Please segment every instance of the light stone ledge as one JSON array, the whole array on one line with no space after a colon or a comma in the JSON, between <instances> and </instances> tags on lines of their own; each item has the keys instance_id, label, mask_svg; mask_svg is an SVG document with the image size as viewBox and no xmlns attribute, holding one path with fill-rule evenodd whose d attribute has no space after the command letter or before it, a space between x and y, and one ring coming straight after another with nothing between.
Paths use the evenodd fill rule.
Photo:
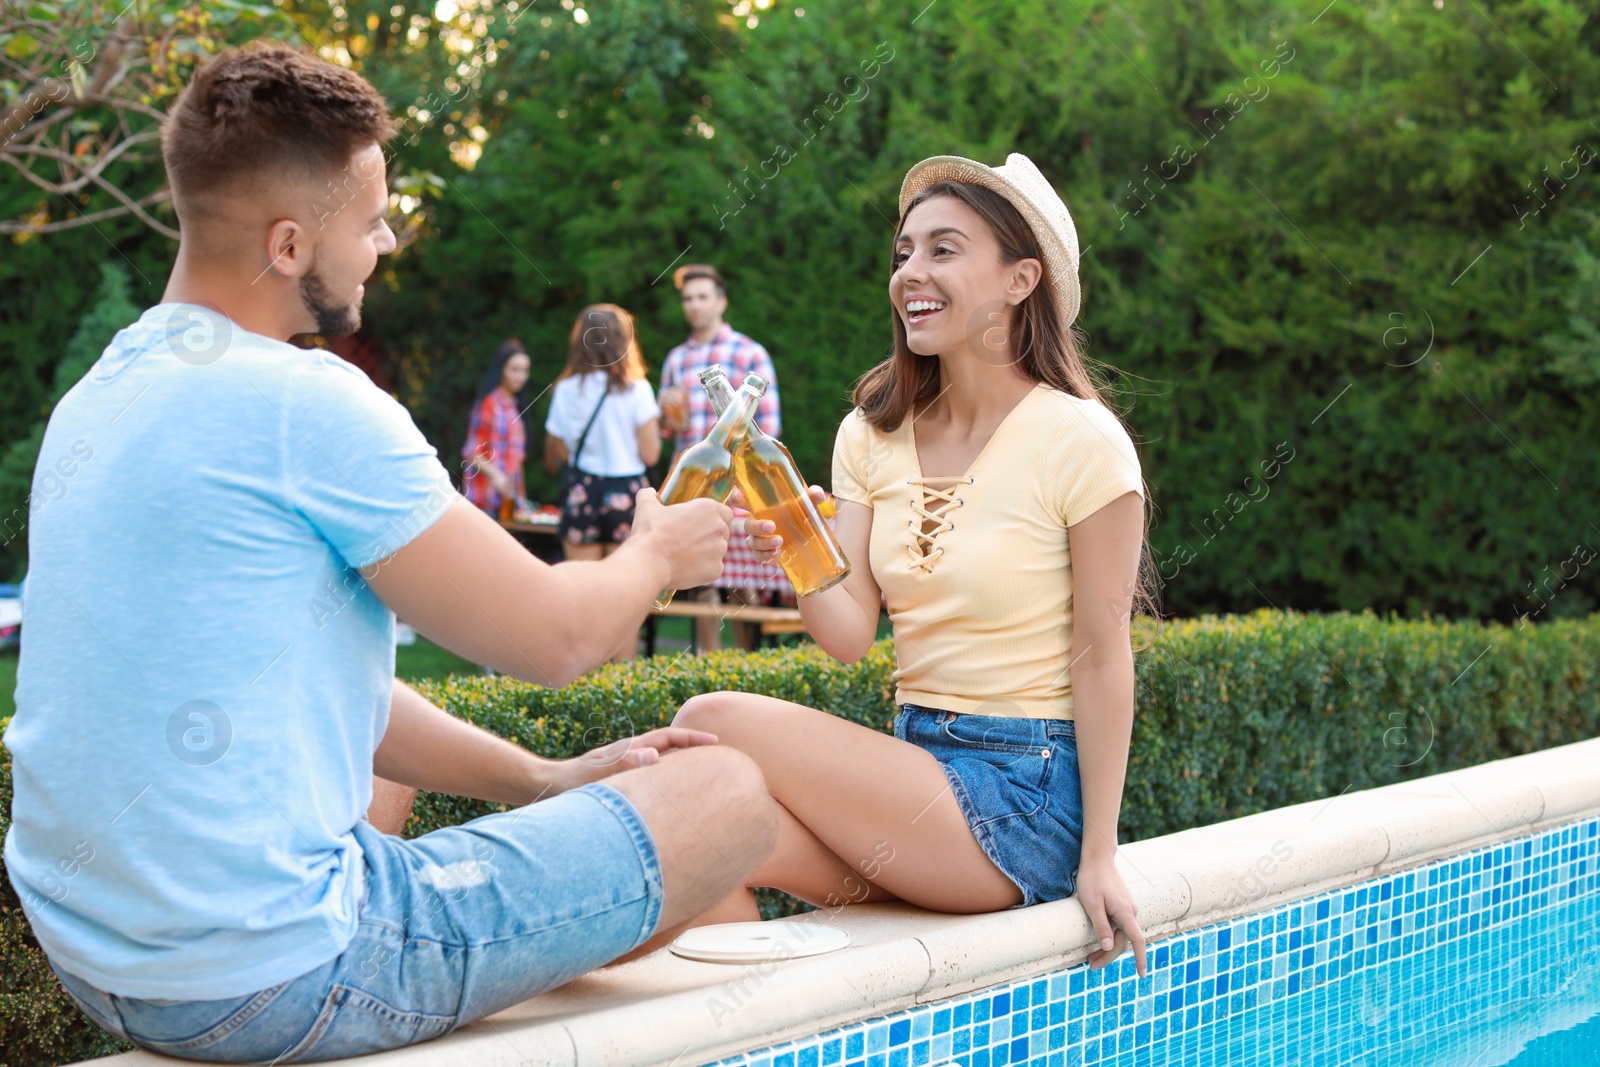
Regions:
<instances>
[{"instance_id":1,"label":"light stone ledge","mask_svg":"<svg viewBox=\"0 0 1600 1067\"><path fill-rule=\"evenodd\" d=\"M685 961L664 951L630 963L606 968L424 1045L342 1062L377 1067L688 1067L994 985L1079 964L1093 949L1093 929L1076 899L971 917L935 914L900 904L860 905L778 921L828 923L849 931L853 946L833 954L752 968ZM1484 765L1270 811L1123 846L1117 859L1149 937L1155 940L1600 813L1600 738ZM123 1067L185 1062L138 1051L118 1058Z\"/></svg>"}]
</instances>

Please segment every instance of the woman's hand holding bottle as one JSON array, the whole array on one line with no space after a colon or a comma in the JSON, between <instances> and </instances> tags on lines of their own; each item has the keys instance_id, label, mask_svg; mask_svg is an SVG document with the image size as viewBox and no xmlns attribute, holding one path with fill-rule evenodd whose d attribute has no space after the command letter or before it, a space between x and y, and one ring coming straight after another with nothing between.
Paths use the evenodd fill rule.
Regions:
<instances>
[{"instance_id":1,"label":"woman's hand holding bottle","mask_svg":"<svg viewBox=\"0 0 1600 1067\"><path fill-rule=\"evenodd\" d=\"M776 524L771 521L758 521L749 517L748 506L739 490L735 489L728 504L735 509L735 519L732 528L733 536L745 536L750 550L762 563L777 566L779 553L784 539L776 533ZM819 486L813 485L807 489L812 500L822 509L830 499L828 493ZM831 509L823 511L827 517L831 517Z\"/></svg>"},{"instance_id":2,"label":"woman's hand holding bottle","mask_svg":"<svg viewBox=\"0 0 1600 1067\"><path fill-rule=\"evenodd\" d=\"M830 588L799 599L798 604L807 632L829 655L845 663L855 663L867 652L877 635L882 594L864 562L841 581ZM743 536L759 561L776 566L783 541L772 521L751 518L734 520L734 536ZM862 562L868 558L869 510L852 504L850 513L832 524L845 553ZM823 489L810 485L807 492L825 518L832 519L832 500ZM736 491L728 503L741 509L745 502Z\"/></svg>"}]
</instances>

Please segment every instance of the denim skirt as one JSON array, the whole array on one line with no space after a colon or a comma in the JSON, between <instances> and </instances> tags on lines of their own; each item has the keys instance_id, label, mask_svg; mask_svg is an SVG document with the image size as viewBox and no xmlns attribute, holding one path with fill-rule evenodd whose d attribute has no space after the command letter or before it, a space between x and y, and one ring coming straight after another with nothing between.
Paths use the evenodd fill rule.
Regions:
<instances>
[{"instance_id":1,"label":"denim skirt","mask_svg":"<svg viewBox=\"0 0 1600 1067\"><path fill-rule=\"evenodd\" d=\"M895 735L930 752L941 763L960 807L979 845L992 862L1022 890L1025 906L1072 896L1082 847L1083 809L1075 728L1073 721L960 714L906 703L895 717Z\"/></svg>"}]
</instances>

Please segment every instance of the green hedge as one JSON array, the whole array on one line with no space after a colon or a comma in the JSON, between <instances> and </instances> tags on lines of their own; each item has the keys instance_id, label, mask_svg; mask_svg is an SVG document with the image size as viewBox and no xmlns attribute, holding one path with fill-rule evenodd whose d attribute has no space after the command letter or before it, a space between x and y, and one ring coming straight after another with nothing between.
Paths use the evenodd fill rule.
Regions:
<instances>
[{"instance_id":1,"label":"green hedge","mask_svg":"<svg viewBox=\"0 0 1600 1067\"><path fill-rule=\"evenodd\" d=\"M1263 612L1164 623L1137 660L1139 698L1122 819L1123 840L1146 838L1351 789L1358 790L1600 735L1600 616L1521 627L1466 622L1402 621L1365 614L1304 615ZM888 730L893 715L892 646L885 640L854 666L840 665L812 645L779 652L727 653L606 667L573 686L554 691L502 678L461 678L416 684L421 692L451 712L548 755L559 756L668 723L679 704L696 693L726 688L763 693L822 708L876 728ZM408 834L427 832L498 808L426 792L419 797Z\"/></svg>"},{"instance_id":2,"label":"green hedge","mask_svg":"<svg viewBox=\"0 0 1600 1067\"><path fill-rule=\"evenodd\" d=\"M1522 627L1380 619L1370 614L1316 616L1264 613L1166 623L1138 659L1139 701L1122 820L1125 839L1144 838L1279 806L1421 776L1596 736L1600 727L1600 616ZM677 706L696 693L724 688L759 692L816 706L879 729L887 729L893 713L892 646L882 641L858 665L838 665L813 645L779 651L655 659L603 668L572 687L553 691L503 678L463 677L416 683L420 691L452 712L546 755L563 756L669 722ZM50 975L6 882L0 891L0 1067L58 1063L114 1050L116 1044L78 1015ZM424 792L406 832L412 836L496 810L497 806ZM9 760L0 766L0 832L10 808Z\"/></svg>"}]
</instances>

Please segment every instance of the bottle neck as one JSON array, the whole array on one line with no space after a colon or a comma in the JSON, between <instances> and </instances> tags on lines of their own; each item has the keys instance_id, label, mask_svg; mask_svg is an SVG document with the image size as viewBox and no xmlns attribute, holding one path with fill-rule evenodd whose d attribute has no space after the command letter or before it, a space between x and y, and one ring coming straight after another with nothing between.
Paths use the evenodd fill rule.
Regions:
<instances>
[{"instance_id":1,"label":"bottle neck","mask_svg":"<svg viewBox=\"0 0 1600 1067\"><path fill-rule=\"evenodd\" d=\"M741 390L719 416L708 435L707 439L725 450L731 450L731 445L735 438L749 431L755 411L760 399L760 394L753 391Z\"/></svg>"},{"instance_id":2,"label":"bottle neck","mask_svg":"<svg viewBox=\"0 0 1600 1067\"><path fill-rule=\"evenodd\" d=\"M765 379L753 374L747 377L746 382L738 392L734 391L725 373L718 368L715 372L707 374L702 380L702 384L706 391L715 412L719 417L748 389L754 392L757 399L757 407L766 389ZM748 435L754 438L762 438L766 436L759 426L752 420L747 429Z\"/></svg>"},{"instance_id":3,"label":"bottle neck","mask_svg":"<svg viewBox=\"0 0 1600 1067\"><path fill-rule=\"evenodd\" d=\"M702 378L702 384L706 391L716 414L720 416L734 400L736 395L726 375L720 369Z\"/></svg>"}]
</instances>

